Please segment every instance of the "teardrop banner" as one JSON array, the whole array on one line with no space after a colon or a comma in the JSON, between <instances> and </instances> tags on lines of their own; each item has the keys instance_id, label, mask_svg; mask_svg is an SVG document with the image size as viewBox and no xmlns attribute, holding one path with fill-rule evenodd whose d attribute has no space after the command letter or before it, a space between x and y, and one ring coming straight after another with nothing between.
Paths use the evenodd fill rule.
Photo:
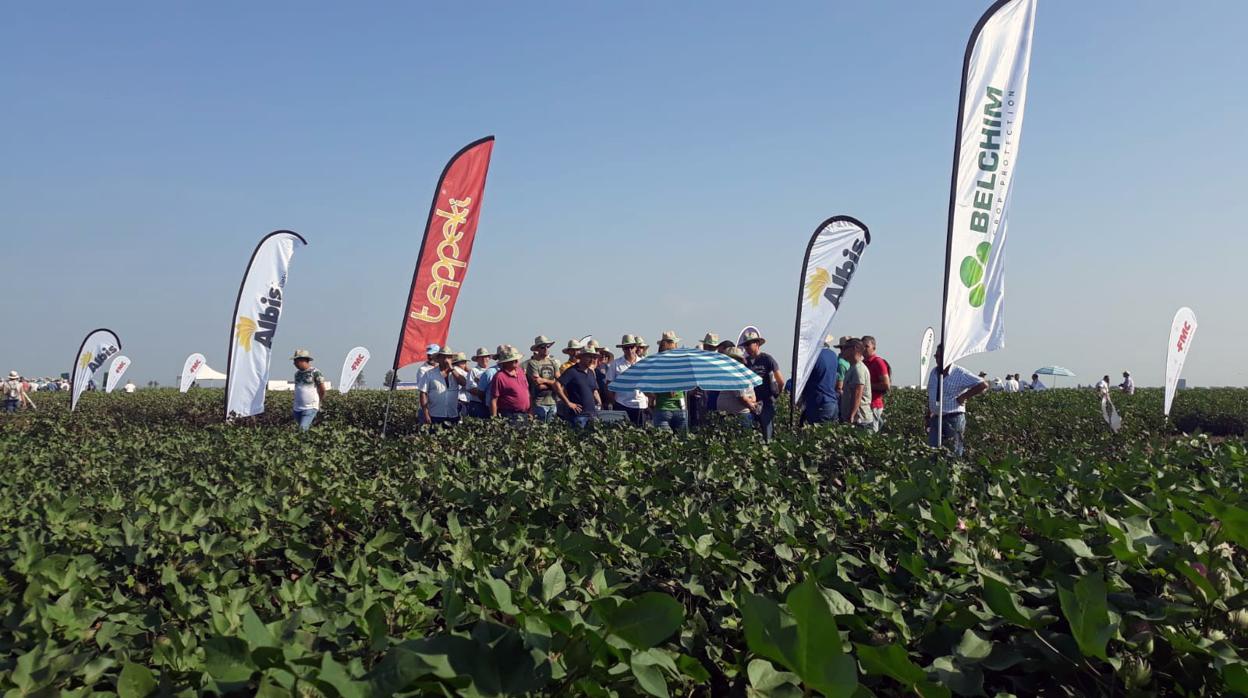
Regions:
<instances>
[{"instance_id":1,"label":"teardrop banner","mask_svg":"<svg viewBox=\"0 0 1248 698\"><path fill-rule=\"evenodd\" d=\"M1168 418L1176 392L1181 373L1197 328L1197 320L1193 311L1186 306L1178 310L1172 321L1167 356L1166 377L1164 397L1164 413Z\"/></svg>"},{"instance_id":2,"label":"teardrop banner","mask_svg":"<svg viewBox=\"0 0 1248 698\"><path fill-rule=\"evenodd\" d=\"M921 342L920 363L920 389L926 390L929 382L931 365L930 362L934 349L935 334L933 328L929 327L925 331Z\"/></svg>"},{"instance_id":3,"label":"teardrop banner","mask_svg":"<svg viewBox=\"0 0 1248 698\"><path fill-rule=\"evenodd\" d=\"M969 355L1004 348L1005 249L1008 212L1020 146L1029 74L1037 0L998 0L983 14L973 29L965 49L956 126L949 206L940 336L941 358L939 371ZM943 440L943 413L937 420L937 444ZM943 380L938 383L937 405L943 407Z\"/></svg>"},{"instance_id":4,"label":"teardrop banner","mask_svg":"<svg viewBox=\"0 0 1248 698\"><path fill-rule=\"evenodd\" d=\"M306 246L306 240L296 232L281 230L266 235L254 250L244 275L231 319L224 411L226 420L263 413L270 365L272 345L281 317L287 306L285 291L291 261L296 246Z\"/></svg>"},{"instance_id":5,"label":"teardrop banner","mask_svg":"<svg viewBox=\"0 0 1248 698\"><path fill-rule=\"evenodd\" d=\"M808 243L800 277L792 361L792 382L791 405L795 407L819 355L824 348L825 338L842 303L850 283L860 266L862 257L871 241L871 235L866 226L855 218L841 215L829 218L817 226Z\"/></svg>"},{"instance_id":6,"label":"teardrop banner","mask_svg":"<svg viewBox=\"0 0 1248 698\"><path fill-rule=\"evenodd\" d=\"M345 394L353 387L356 380L365 365L372 356L366 347L359 346L351 350L345 358L340 376L339 387L340 393Z\"/></svg>"},{"instance_id":7,"label":"teardrop banner","mask_svg":"<svg viewBox=\"0 0 1248 698\"><path fill-rule=\"evenodd\" d=\"M106 381L105 392L110 393L119 385L122 377L126 371L130 366L130 361L128 357L124 356L117 356L113 361L108 372Z\"/></svg>"},{"instance_id":8,"label":"teardrop banner","mask_svg":"<svg viewBox=\"0 0 1248 698\"><path fill-rule=\"evenodd\" d=\"M114 332L104 327L89 332L83 340L76 354L71 374L71 412L75 410L81 394L88 386L92 379L104 366L108 360L119 353L121 349L121 342Z\"/></svg>"},{"instance_id":9,"label":"teardrop banner","mask_svg":"<svg viewBox=\"0 0 1248 698\"><path fill-rule=\"evenodd\" d=\"M206 360L203 354L199 353L193 353L186 358L182 371L179 377L179 393L186 393L189 389L196 378L198 373L206 364Z\"/></svg>"}]
</instances>

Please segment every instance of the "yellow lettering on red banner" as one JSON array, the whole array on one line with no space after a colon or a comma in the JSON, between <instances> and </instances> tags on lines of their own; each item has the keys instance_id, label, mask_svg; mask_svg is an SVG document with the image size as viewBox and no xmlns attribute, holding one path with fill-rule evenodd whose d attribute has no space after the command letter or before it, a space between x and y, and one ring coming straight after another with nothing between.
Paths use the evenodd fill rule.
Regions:
<instances>
[{"instance_id":1,"label":"yellow lettering on red banner","mask_svg":"<svg viewBox=\"0 0 1248 698\"><path fill-rule=\"evenodd\" d=\"M471 198L461 200L449 199L451 212L435 209L435 216L446 219L442 227L443 238L436 247L438 259L431 267L433 280L426 289L426 297L433 309L427 304L420 309L409 314L414 319L432 323L440 322L446 313L446 305L452 298L446 288L458 288L461 282L456 279L458 269L466 267L466 262L459 259L460 252L458 243L464 237L460 227L465 221L470 212Z\"/></svg>"}]
</instances>

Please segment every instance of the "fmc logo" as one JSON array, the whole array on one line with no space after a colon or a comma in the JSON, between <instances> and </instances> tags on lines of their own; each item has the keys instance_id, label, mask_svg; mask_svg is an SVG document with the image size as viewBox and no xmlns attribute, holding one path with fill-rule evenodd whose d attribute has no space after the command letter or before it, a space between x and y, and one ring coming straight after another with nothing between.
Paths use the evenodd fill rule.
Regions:
<instances>
[{"instance_id":1,"label":"fmc logo","mask_svg":"<svg viewBox=\"0 0 1248 698\"><path fill-rule=\"evenodd\" d=\"M357 354L351 365L351 370L356 370L360 368L365 359L364 354Z\"/></svg>"},{"instance_id":2,"label":"fmc logo","mask_svg":"<svg viewBox=\"0 0 1248 698\"><path fill-rule=\"evenodd\" d=\"M1176 347L1179 352L1183 352L1190 338L1191 330L1191 326L1189 322L1185 321L1181 330Z\"/></svg>"}]
</instances>

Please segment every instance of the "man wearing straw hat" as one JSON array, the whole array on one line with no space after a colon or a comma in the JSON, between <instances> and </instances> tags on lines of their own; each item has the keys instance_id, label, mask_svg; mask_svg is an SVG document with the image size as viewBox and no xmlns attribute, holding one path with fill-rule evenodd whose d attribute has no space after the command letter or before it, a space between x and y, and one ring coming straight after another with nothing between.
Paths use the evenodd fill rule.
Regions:
<instances>
[{"instance_id":1,"label":"man wearing straw hat","mask_svg":"<svg viewBox=\"0 0 1248 698\"><path fill-rule=\"evenodd\" d=\"M657 428L667 428L674 432L683 432L688 430L688 418L685 407L685 396L683 391L670 392L654 394L648 399L652 400L652 425ZM681 341L674 331L664 331L658 345L658 353L676 349Z\"/></svg>"},{"instance_id":2,"label":"man wearing straw hat","mask_svg":"<svg viewBox=\"0 0 1248 698\"><path fill-rule=\"evenodd\" d=\"M432 356L436 362L434 369L424 373L420 380L419 388L423 424L450 425L457 424L460 419L459 392L467 385L467 375L452 364L457 354L449 347L442 347Z\"/></svg>"},{"instance_id":3,"label":"man wearing straw hat","mask_svg":"<svg viewBox=\"0 0 1248 698\"><path fill-rule=\"evenodd\" d=\"M756 414L758 424L765 441L770 441L774 433L775 398L783 394L784 378L775 359L768 354L761 351L761 347L767 340L757 332L751 331L745 334L740 343L746 355L745 366L762 379L762 383L755 387L755 397L761 407Z\"/></svg>"},{"instance_id":4,"label":"man wearing straw hat","mask_svg":"<svg viewBox=\"0 0 1248 698\"><path fill-rule=\"evenodd\" d=\"M557 392L566 408L565 417L570 423L579 428L585 428L589 422L597 419L601 400L597 390L597 383L594 373L594 365L598 358L596 349L582 348L578 354L576 364L561 374L557 382Z\"/></svg>"},{"instance_id":5,"label":"man wearing straw hat","mask_svg":"<svg viewBox=\"0 0 1248 698\"><path fill-rule=\"evenodd\" d=\"M629 420L633 425L639 427L644 425L644 413L648 406L648 400L645 394L636 390L618 392L610 391L610 384L640 360L639 347L645 341L634 335L625 334L617 346L622 352L622 356L610 364L606 377L609 399L618 408L626 412Z\"/></svg>"},{"instance_id":6,"label":"man wearing straw hat","mask_svg":"<svg viewBox=\"0 0 1248 698\"><path fill-rule=\"evenodd\" d=\"M528 419L531 407L530 386L526 375L519 369L518 364L522 354L510 345L501 345L497 359L499 368L490 381L489 389L491 416L498 416L517 421Z\"/></svg>"},{"instance_id":7,"label":"man wearing straw hat","mask_svg":"<svg viewBox=\"0 0 1248 698\"><path fill-rule=\"evenodd\" d=\"M548 422L555 418L557 404L555 386L559 371L559 362L549 355L549 349L554 343L552 339L543 335L536 337L531 347L532 357L524 363L524 372L529 382L533 415L540 421Z\"/></svg>"},{"instance_id":8,"label":"man wearing straw hat","mask_svg":"<svg viewBox=\"0 0 1248 698\"><path fill-rule=\"evenodd\" d=\"M8 378L0 386L2 390L4 399L4 410L7 414L16 412L21 404L29 399L26 393L25 385L17 371L11 370L8 374Z\"/></svg>"},{"instance_id":9,"label":"man wearing straw hat","mask_svg":"<svg viewBox=\"0 0 1248 698\"><path fill-rule=\"evenodd\" d=\"M474 364L468 370L468 379L467 392L468 396L467 409L468 416L475 418L489 418L489 411L480 382L483 376L490 368L490 361L492 354L484 347L478 347L472 358Z\"/></svg>"},{"instance_id":10,"label":"man wearing straw hat","mask_svg":"<svg viewBox=\"0 0 1248 698\"><path fill-rule=\"evenodd\" d=\"M302 431L310 429L316 416L325 393L324 379L319 369L312 367L313 358L308 350L300 349L294 352L292 359L295 368L294 383L293 416Z\"/></svg>"},{"instance_id":11,"label":"man wearing straw hat","mask_svg":"<svg viewBox=\"0 0 1248 698\"><path fill-rule=\"evenodd\" d=\"M568 358L560 365L558 373L561 374L577 364L579 355L585 347L578 339L569 339L563 352Z\"/></svg>"}]
</instances>

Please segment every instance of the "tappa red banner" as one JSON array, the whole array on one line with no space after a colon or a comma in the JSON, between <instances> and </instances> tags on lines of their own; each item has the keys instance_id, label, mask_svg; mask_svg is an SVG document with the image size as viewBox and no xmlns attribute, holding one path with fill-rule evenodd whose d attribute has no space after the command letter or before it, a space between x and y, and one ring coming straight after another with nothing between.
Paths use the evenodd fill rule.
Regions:
<instances>
[{"instance_id":1,"label":"tappa red banner","mask_svg":"<svg viewBox=\"0 0 1248 698\"><path fill-rule=\"evenodd\" d=\"M397 370L405 366L425 361L427 344L445 344L456 301L466 274L475 238L494 138L489 135L466 146L453 156L446 166L436 188L414 274L393 368Z\"/></svg>"}]
</instances>

